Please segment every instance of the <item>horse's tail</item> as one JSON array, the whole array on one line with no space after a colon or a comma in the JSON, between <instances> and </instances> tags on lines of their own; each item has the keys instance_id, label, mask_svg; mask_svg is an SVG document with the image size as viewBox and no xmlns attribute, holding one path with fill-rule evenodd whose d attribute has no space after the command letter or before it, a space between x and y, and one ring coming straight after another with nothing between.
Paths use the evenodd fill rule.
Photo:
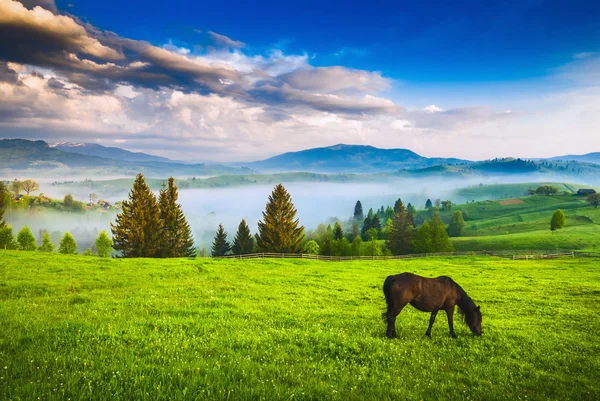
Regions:
<instances>
[{"instance_id":1,"label":"horse's tail","mask_svg":"<svg viewBox=\"0 0 600 401\"><path fill-rule=\"evenodd\" d=\"M386 301L387 307L386 311L382 313L382 317L385 321L386 320L388 315L393 307L394 302L393 297L391 293L391 289L393 285L395 280L395 276L389 276L385 279L383 287L383 291Z\"/></svg>"}]
</instances>

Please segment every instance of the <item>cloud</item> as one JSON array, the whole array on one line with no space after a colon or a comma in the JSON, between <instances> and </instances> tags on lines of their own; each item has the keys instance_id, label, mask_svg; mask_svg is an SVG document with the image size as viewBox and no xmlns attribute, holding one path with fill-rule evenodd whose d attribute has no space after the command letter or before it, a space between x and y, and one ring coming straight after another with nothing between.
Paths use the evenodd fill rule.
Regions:
<instances>
[{"instance_id":1,"label":"cloud","mask_svg":"<svg viewBox=\"0 0 600 401\"><path fill-rule=\"evenodd\" d=\"M58 11L54 0L19 0L26 8L31 9L36 8L34 7L39 6L56 14Z\"/></svg>"},{"instance_id":2,"label":"cloud","mask_svg":"<svg viewBox=\"0 0 600 401\"><path fill-rule=\"evenodd\" d=\"M296 70L281 77L282 81L297 89L320 92L355 92L376 93L390 88L390 84L389 80L382 77L380 73L361 70L350 69L338 66L333 67L322 67L314 68L310 67Z\"/></svg>"},{"instance_id":3,"label":"cloud","mask_svg":"<svg viewBox=\"0 0 600 401\"><path fill-rule=\"evenodd\" d=\"M241 48L245 46L244 42L233 40L226 36L215 32L210 31L208 32L212 39L214 43L220 46L230 48Z\"/></svg>"}]
</instances>

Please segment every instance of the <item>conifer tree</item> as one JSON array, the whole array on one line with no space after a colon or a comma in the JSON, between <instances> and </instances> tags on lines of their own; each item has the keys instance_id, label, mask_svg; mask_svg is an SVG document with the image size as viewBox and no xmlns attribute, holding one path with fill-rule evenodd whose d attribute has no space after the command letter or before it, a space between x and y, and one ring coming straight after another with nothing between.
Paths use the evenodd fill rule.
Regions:
<instances>
[{"instance_id":1,"label":"conifer tree","mask_svg":"<svg viewBox=\"0 0 600 401\"><path fill-rule=\"evenodd\" d=\"M395 255L408 254L412 252L412 240L414 229L414 223L411 216L407 211L401 200L394 206L396 212L389 231L386 243L387 248Z\"/></svg>"},{"instance_id":2,"label":"conifer tree","mask_svg":"<svg viewBox=\"0 0 600 401\"><path fill-rule=\"evenodd\" d=\"M450 237L458 237L463 235L464 233L465 222L461 211L459 210L454 212L448 227L448 233Z\"/></svg>"},{"instance_id":3,"label":"conifer tree","mask_svg":"<svg viewBox=\"0 0 600 401\"><path fill-rule=\"evenodd\" d=\"M425 205L425 209L430 209L433 205L431 200L429 199L428 198Z\"/></svg>"},{"instance_id":4,"label":"conifer tree","mask_svg":"<svg viewBox=\"0 0 600 401\"><path fill-rule=\"evenodd\" d=\"M22 227L22 229L18 232L17 237L18 248L21 250L30 251L35 251L37 248L36 244L36 240L33 234L27 225Z\"/></svg>"},{"instance_id":5,"label":"conifer tree","mask_svg":"<svg viewBox=\"0 0 600 401\"><path fill-rule=\"evenodd\" d=\"M111 229L113 236L113 248L120 252L120 256L125 257L154 257L157 255L158 247L162 233L159 217L159 208L155 196L148 186L142 174L141 173L136 176L131 192L129 194L129 199L122 202L122 212L116 215L116 224L111 224Z\"/></svg>"},{"instance_id":6,"label":"conifer tree","mask_svg":"<svg viewBox=\"0 0 600 401\"><path fill-rule=\"evenodd\" d=\"M362 222L364 218L363 209L360 199L358 202L357 200L354 210L354 216L353 214L354 220L361 222Z\"/></svg>"},{"instance_id":7,"label":"conifer tree","mask_svg":"<svg viewBox=\"0 0 600 401\"><path fill-rule=\"evenodd\" d=\"M159 195L159 212L161 227L161 233L157 256L166 258L183 257L194 257L195 251L191 228L186 219L182 209L181 205L177 203L178 195L178 189L174 182L174 178L170 177L168 181L168 186L163 185Z\"/></svg>"},{"instance_id":8,"label":"conifer tree","mask_svg":"<svg viewBox=\"0 0 600 401\"><path fill-rule=\"evenodd\" d=\"M344 233L339 221L336 221L333 231L333 236L334 240L340 240L344 237Z\"/></svg>"},{"instance_id":9,"label":"conifer tree","mask_svg":"<svg viewBox=\"0 0 600 401\"><path fill-rule=\"evenodd\" d=\"M405 208L405 207L401 199L402 198L398 198L394 204L394 208L393 208L396 213L400 212L400 205L402 205L402 208L406 209Z\"/></svg>"},{"instance_id":10,"label":"conifer tree","mask_svg":"<svg viewBox=\"0 0 600 401\"><path fill-rule=\"evenodd\" d=\"M238 255L250 254L254 252L255 246L254 239L246 222L243 218L238 226L238 230L236 234L232 248L233 254Z\"/></svg>"},{"instance_id":11,"label":"conifer tree","mask_svg":"<svg viewBox=\"0 0 600 401\"><path fill-rule=\"evenodd\" d=\"M218 229L215 235L211 250L212 257L220 257L225 256L229 253L231 249L231 245L227 240L227 234L222 225L220 223Z\"/></svg>"},{"instance_id":12,"label":"conifer tree","mask_svg":"<svg viewBox=\"0 0 600 401\"><path fill-rule=\"evenodd\" d=\"M282 184L278 184L274 189L268 200L263 216L263 220L258 223L259 234L257 246L264 252L281 252L296 253L300 251L302 242L304 237L304 227L299 225L299 220L295 218L297 211L292 202L291 197Z\"/></svg>"},{"instance_id":13,"label":"conifer tree","mask_svg":"<svg viewBox=\"0 0 600 401\"><path fill-rule=\"evenodd\" d=\"M97 255L104 258L109 257L112 251L113 247L113 243L107 232L104 230L99 233L99 234L94 243L96 247Z\"/></svg>"},{"instance_id":14,"label":"conifer tree","mask_svg":"<svg viewBox=\"0 0 600 401\"><path fill-rule=\"evenodd\" d=\"M446 230L446 227L441 218L439 213L434 213L431 220L430 224L431 232L431 245L433 249L433 252L453 252L453 247Z\"/></svg>"},{"instance_id":15,"label":"conifer tree","mask_svg":"<svg viewBox=\"0 0 600 401\"><path fill-rule=\"evenodd\" d=\"M77 246L76 242L74 238L69 232L65 232L65 233L60 242L58 252L62 254L75 254L77 251Z\"/></svg>"},{"instance_id":16,"label":"conifer tree","mask_svg":"<svg viewBox=\"0 0 600 401\"><path fill-rule=\"evenodd\" d=\"M42 243L40 247L39 246L38 251L43 252L53 252L55 248L55 244L54 244L48 231L44 230L42 234Z\"/></svg>"},{"instance_id":17,"label":"conifer tree","mask_svg":"<svg viewBox=\"0 0 600 401\"><path fill-rule=\"evenodd\" d=\"M332 242L328 233L326 233L322 244L320 247L320 254L326 256L331 256L332 252Z\"/></svg>"},{"instance_id":18,"label":"conifer tree","mask_svg":"<svg viewBox=\"0 0 600 401\"><path fill-rule=\"evenodd\" d=\"M4 182L0 179L0 229L4 227L6 223L4 219L4 214L7 207L9 198L8 199L9 194L8 189Z\"/></svg>"}]
</instances>

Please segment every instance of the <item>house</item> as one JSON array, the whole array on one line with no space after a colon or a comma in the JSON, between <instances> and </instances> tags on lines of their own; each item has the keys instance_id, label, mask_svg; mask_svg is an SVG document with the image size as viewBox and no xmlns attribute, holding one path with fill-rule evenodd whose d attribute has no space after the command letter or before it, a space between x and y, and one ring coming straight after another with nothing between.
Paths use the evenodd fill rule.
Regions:
<instances>
[{"instance_id":1,"label":"house","mask_svg":"<svg viewBox=\"0 0 600 401\"><path fill-rule=\"evenodd\" d=\"M593 189L580 189L577 191L577 195L580 196L591 195L596 193L597 192Z\"/></svg>"}]
</instances>

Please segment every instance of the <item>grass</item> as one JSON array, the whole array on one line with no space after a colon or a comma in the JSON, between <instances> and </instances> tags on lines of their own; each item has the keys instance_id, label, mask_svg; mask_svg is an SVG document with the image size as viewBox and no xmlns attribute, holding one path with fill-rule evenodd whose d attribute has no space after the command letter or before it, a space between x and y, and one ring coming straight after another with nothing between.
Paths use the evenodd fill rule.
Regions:
<instances>
[{"instance_id":1,"label":"grass","mask_svg":"<svg viewBox=\"0 0 600 401\"><path fill-rule=\"evenodd\" d=\"M600 295L600 270L596 259L569 259L545 261L515 261L493 258L426 259L402 261L372 261L329 263L301 260L129 260L0 251L0 399L194 400L199 399L358 399L537 400L560 399L594 400L600 397L597 375L600 364L600 319L595 306ZM464 324L457 323L458 340L449 337L444 314L439 315L431 340L424 336L429 316L408 306L398 319L398 340L387 340L380 314L384 306L381 285L386 275L409 270L429 277L445 274L454 278L482 306L484 335L474 338Z\"/></svg>"}]
</instances>

